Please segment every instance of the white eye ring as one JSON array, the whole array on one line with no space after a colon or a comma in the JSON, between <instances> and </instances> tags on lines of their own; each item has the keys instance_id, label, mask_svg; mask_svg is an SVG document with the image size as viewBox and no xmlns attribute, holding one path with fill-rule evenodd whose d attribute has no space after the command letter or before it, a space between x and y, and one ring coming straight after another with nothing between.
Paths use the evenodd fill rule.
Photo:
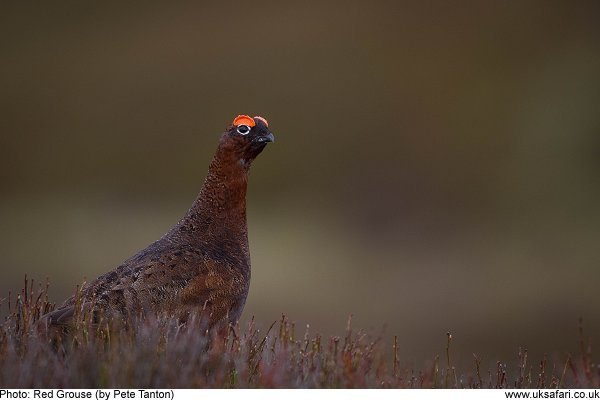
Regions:
<instances>
[{"instance_id":1,"label":"white eye ring","mask_svg":"<svg viewBox=\"0 0 600 400\"><path fill-rule=\"evenodd\" d=\"M250 131L250 127L246 125L239 125L237 128L237 132L242 135L247 135Z\"/></svg>"}]
</instances>

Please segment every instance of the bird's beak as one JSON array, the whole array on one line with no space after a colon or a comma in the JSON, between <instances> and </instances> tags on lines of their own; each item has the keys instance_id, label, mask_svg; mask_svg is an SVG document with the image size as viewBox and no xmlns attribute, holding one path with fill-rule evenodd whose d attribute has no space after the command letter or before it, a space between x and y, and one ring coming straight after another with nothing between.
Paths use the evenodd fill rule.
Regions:
<instances>
[{"instance_id":1,"label":"bird's beak","mask_svg":"<svg viewBox=\"0 0 600 400\"><path fill-rule=\"evenodd\" d=\"M274 142L275 140L274 135L270 132L265 136L261 136L256 139L259 143L263 143Z\"/></svg>"}]
</instances>

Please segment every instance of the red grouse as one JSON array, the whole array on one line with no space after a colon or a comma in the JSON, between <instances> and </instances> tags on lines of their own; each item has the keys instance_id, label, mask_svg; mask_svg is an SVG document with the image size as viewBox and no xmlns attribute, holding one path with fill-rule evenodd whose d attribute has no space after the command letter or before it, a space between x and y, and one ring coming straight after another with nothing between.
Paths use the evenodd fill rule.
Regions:
<instances>
[{"instance_id":1,"label":"red grouse","mask_svg":"<svg viewBox=\"0 0 600 400\"><path fill-rule=\"evenodd\" d=\"M209 322L211 326L220 323L235 323L239 318L246 300L250 279L250 260L246 216L246 193L249 169L252 162L274 138L264 118L239 115L222 136L199 194L186 215L161 238L125 261L118 267L85 286L82 292L83 308L97 318L100 314L109 319L135 317L148 314L173 316L185 321L190 313L205 311L210 315ZM70 325L75 314L76 300L71 296L60 307L42 318L45 324L56 327Z\"/></svg>"}]
</instances>

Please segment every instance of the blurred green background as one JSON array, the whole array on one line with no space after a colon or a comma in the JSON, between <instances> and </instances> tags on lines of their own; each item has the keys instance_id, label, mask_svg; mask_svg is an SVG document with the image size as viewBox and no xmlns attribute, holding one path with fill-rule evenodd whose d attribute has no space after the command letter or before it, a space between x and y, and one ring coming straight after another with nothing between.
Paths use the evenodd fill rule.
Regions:
<instances>
[{"instance_id":1,"label":"blurred green background","mask_svg":"<svg viewBox=\"0 0 600 400\"><path fill-rule=\"evenodd\" d=\"M200 187L219 136L237 113L266 116L277 139L254 163L248 195L248 216L254 275L243 321L254 315L265 328L282 313L322 334L343 334L348 314L354 314L354 326L399 336L401 361L419 367L445 349L445 331L453 332L455 360L469 366L473 351L492 365L498 359L515 363L518 346L527 347L535 364L544 353L577 351L577 318L583 316L588 334L598 339L600 302L600 1L540 1L410 2L405 1L259 2L204 2L1 2L0 7L0 207L1 295L20 290L25 272L39 281L50 277L54 301L61 302L85 276L92 280L162 235L188 208Z\"/></svg>"}]
</instances>

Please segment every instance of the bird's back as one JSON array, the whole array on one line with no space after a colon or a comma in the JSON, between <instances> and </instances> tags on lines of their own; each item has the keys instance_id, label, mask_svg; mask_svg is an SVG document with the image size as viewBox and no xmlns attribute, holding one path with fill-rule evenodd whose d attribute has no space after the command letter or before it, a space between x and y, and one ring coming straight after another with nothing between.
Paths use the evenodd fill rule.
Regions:
<instances>
[{"instance_id":1,"label":"bird's back","mask_svg":"<svg viewBox=\"0 0 600 400\"><path fill-rule=\"evenodd\" d=\"M236 321L245 302L249 285L249 275L233 263L214 257L205 249L186 243L172 243L165 237L136 254L115 269L101 276L83 288L80 295L84 303L100 311L103 316L111 318L122 317L143 316L147 313L171 315L184 320L191 311L203 309L210 309L211 321L215 323L227 317L228 322ZM73 295L54 312L48 315L50 324L61 325L69 324L75 312L76 300ZM101 317L98 312L95 319Z\"/></svg>"}]
</instances>

